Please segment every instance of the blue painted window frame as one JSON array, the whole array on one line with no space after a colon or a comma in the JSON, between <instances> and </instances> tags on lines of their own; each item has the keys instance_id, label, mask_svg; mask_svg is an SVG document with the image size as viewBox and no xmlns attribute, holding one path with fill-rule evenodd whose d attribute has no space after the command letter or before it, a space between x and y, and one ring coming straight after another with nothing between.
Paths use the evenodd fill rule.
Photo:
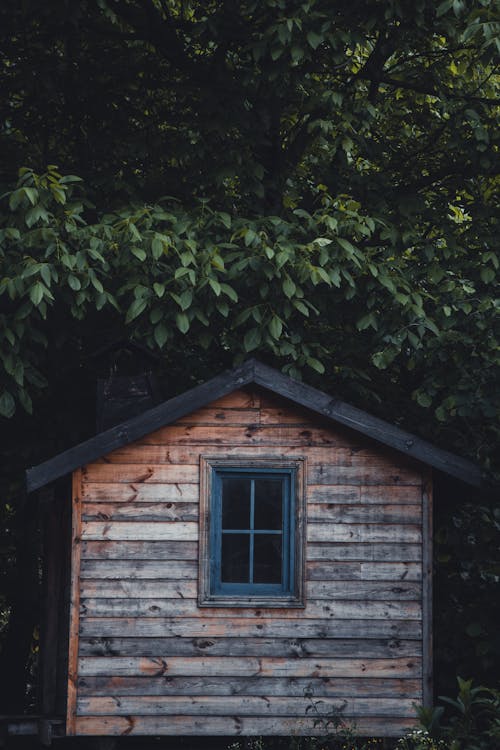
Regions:
<instances>
[{"instance_id":1,"label":"blue painted window frame","mask_svg":"<svg viewBox=\"0 0 500 750\"><path fill-rule=\"evenodd\" d=\"M213 467L211 489L210 560L210 596L227 597L293 597L295 589L295 534L296 468L292 467L280 468L254 467ZM253 502L254 490L251 491L250 530L222 530L222 479L229 476L235 478L245 478L250 480L253 489L255 480L274 478L280 479L282 483L282 523L280 532L282 536L281 583L230 583L221 581L222 547L222 533L248 533L251 541L249 547L250 563L249 567L251 576L251 565L253 561L253 540L257 534L276 533L276 529L269 530L253 528L254 507Z\"/></svg>"}]
</instances>

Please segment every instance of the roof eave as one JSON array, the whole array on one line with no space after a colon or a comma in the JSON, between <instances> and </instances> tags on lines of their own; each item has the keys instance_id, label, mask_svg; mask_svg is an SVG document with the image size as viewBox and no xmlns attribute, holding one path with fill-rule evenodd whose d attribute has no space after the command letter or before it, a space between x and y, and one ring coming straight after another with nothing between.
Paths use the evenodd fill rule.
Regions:
<instances>
[{"instance_id":1,"label":"roof eave","mask_svg":"<svg viewBox=\"0 0 500 750\"><path fill-rule=\"evenodd\" d=\"M237 389L253 383L292 401L336 423L340 424L473 486L487 488L488 482L480 467L445 450L438 448L416 436L318 390L286 376L276 370L253 359L232 370L224 373L129 420L95 436L27 471L27 491L31 492L112 451L130 443L180 418Z\"/></svg>"}]
</instances>

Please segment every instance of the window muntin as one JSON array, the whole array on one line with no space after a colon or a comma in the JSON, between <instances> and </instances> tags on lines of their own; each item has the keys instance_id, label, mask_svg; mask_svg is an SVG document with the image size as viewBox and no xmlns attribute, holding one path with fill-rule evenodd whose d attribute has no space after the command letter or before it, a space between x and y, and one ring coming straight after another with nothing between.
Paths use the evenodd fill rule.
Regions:
<instances>
[{"instance_id":1,"label":"window muntin","mask_svg":"<svg viewBox=\"0 0 500 750\"><path fill-rule=\"evenodd\" d=\"M291 594L293 589L294 537L294 499L295 473L294 469L278 470L267 469L258 471L252 468L227 468L214 470L212 484L211 547L212 551L211 594Z\"/></svg>"}]
</instances>

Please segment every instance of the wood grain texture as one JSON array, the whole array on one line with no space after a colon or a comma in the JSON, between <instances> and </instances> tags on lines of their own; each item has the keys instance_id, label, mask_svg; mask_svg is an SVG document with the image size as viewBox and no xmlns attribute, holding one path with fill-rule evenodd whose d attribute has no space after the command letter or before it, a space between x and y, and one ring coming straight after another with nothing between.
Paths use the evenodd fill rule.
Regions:
<instances>
[{"instance_id":1,"label":"wood grain texture","mask_svg":"<svg viewBox=\"0 0 500 750\"><path fill-rule=\"evenodd\" d=\"M115 521L124 520L145 522L150 521L198 521L198 503L172 502L140 503L120 502L109 503L99 502L97 503L83 503L82 508L82 517L84 521L95 520Z\"/></svg>"},{"instance_id":2,"label":"wood grain texture","mask_svg":"<svg viewBox=\"0 0 500 750\"><path fill-rule=\"evenodd\" d=\"M79 662L79 675L83 677L104 675L129 676L199 676L288 677L376 677L409 678L420 677L422 673L422 661L420 657L410 658L378 659L335 658L295 659L264 657L233 657L227 656L214 658L192 657L106 657L80 657Z\"/></svg>"},{"instance_id":3,"label":"wood grain texture","mask_svg":"<svg viewBox=\"0 0 500 750\"><path fill-rule=\"evenodd\" d=\"M422 561L422 549L420 544L410 544L404 543L394 544L388 539L385 543L365 542L364 540L358 543L354 542L334 543L327 542L315 544L310 542L307 546L307 559L311 561L326 561L333 562L347 560L401 562Z\"/></svg>"},{"instance_id":4,"label":"wood grain texture","mask_svg":"<svg viewBox=\"0 0 500 750\"><path fill-rule=\"evenodd\" d=\"M87 617L81 620L80 632L81 638L96 637L165 637L169 636L178 638L205 637L271 637L276 639L302 637L311 638L351 638L355 639L388 638L400 638L420 640L422 636L422 623L417 620L400 620L393 618L358 620L336 620L324 618L310 619L295 616L285 619L279 619L275 616L264 619L260 610L255 610L250 613L246 609L245 616L233 618L214 615L203 618L197 617L146 618Z\"/></svg>"},{"instance_id":5,"label":"wood grain texture","mask_svg":"<svg viewBox=\"0 0 500 750\"><path fill-rule=\"evenodd\" d=\"M324 581L337 583L341 581L355 579L365 581L420 581L422 577L421 565L417 562L411 563L388 563L375 561L370 563L360 562L336 562L308 561L306 567L306 578L310 581Z\"/></svg>"},{"instance_id":6,"label":"wood grain texture","mask_svg":"<svg viewBox=\"0 0 500 750\"><path fill-rule=\"evenodd\" d=\"M361 697L389 697L400 696L418 702L421 698L421 680L413 678L367 678L363 677L351 678L305 678L287 677L283 678L271 677L232 677L230 681L225 677L208 676L186 677L151 677L146 680L142 677L129 677L87 676L78 678L79 694L86 697L98 696L155 695L159 696L186 695L227 696L236 695L289 696L304 698L308 693L315 698L327 697L340 698L346 695Z\"/></svg>"},{"instance_id":7,"label":"wood grain texture","mask_svg":"<svg viewBox=\"0 0 500 750\"><path fill-rule=\"evenodd\" d=\"M145 522L119 521L115 522L101 521L87 521L82 523L81 535L83 540L130 540L139 541L143 540L160 541L198 541L198 522Z\"/></svg>"},{"instance_id":8,"label":"wood grain texture","mask_svg":"<svg viewBox=\"0 0 500 750\"><path fill-rule=\"evenodd\" d=\"M79 628L80 594L79 580L80 566L81 534L81 471L77 470L73 473L72 484L72 543L70 589L70 630L68 664L67 709L66 718L66 733L70 736L75 734L75 725L77 709L78 650Z\"/></svg>"},{"instance_id":9,"label":"wood grain texture","mask_svg":"<svg viewBox=\"0 0 500 750\"><path fill-rule=\"evenodd\" d=\"M194 656L198 655L215 656L265 656L298 658L328 656L333 657L352 657L354 652L357 657L369 658L419 657L421 648L418 640L402 640L397 638L381 639L302 638L282 639L259 637L199 638L177 637L149 638L102 638L80 638L79 655L84 656L156 656L161 653L170 656Z\"/></svg>"},{"instance_id":10,"label":"wood grain texture","mask_svg":"<svg viewBox=\"0 0 500 750\"><path fill-rule=\"evenodd\" d=\"M82 541L81 552L82 559L111 560L119 560L123 561L130 560L144 561L165 560L175 561L182 560L198 560L198 547L197 542L171 541Z\"/></svg>"},{"instance_id":11,"label":"wood grain texture","mask_svg":"<svg viewBox=\"0 0 500 750\"><path fill-rule=\"evenodd\" d=\"M157 485L153 484L130 483L126 485L122 483L96 482L87 482L83 484L83 497L86 502L96 503L100 502L109 503L115 502L136 504L140 503L167 502L184 502L189 503L198 502L199 496L198 479L195 483L180 482L171 484L165 483Z\"/></svg>"},{"instance_id":12,"label":"wood grain texture","mask_svg":"<svg viewBox=\"0 0 500 750\"><path fill-rule=\"evenodd\" d=\"M226 617L234 620L240 617L245 617L248 609L253 609L261 619L278 618L283 619L296 617L296 611L292 608L265 608L255 609L250 598L246 607L243 603L240 607L223 607L199 608L196 599L153 599L87 598L81 599L80 610L82 617L146 618L197 617L201 618ZM308 601L306 607L301 612L303 619L330 618L337 620L346 619L350 620L371 618L382 619L387 618L417 620L421 620L421 601L352 601L319 599Z\"/></svg>"},{"instance_id":13,"label":"wood grain texture","mask_svg":"<svg viewBox=\"0 0 500 750\"><path fill-rule=\"evenodd\" d=\"M128 580L160 579L181 580L195 580L197 576L197 565L195 561L189 560L156 560L148 561L94 560L81 560L81 578L112 579L117 581Z\"/></svg>"},{"instance_id":14,"label":"wood grain texture","mask_svg":"<svg viewBox=\"0 0 500 750\"><path fill-rule=\"evenodd\" d=\"M122 696L118 699L110 697L80 698L78 704L78 716L104 716L108 715L125 716L129 715L152 716L235 716L286 716L290 717L306 715L307 702L304 698L255 696L226 696L222 701L212 697L198 696L170 696L166 697ZM402 717L412 717L414 713L412 698L360 698L348 696L342 701L345 713L354 718L375 716ZM324 699L315 703L317 716L328 717L338 704L331 699Z\"/></svg>"},{"instance_id":15,"label":"wood grain texture","mask_svg":"<svg viewBox=\"0 0 500 750\"><path fill-rule=\"evenodd\" d=\"M315 503L309 502L308 507L308 521L328 524L359 523L392 524L420 524L422 511L420 505L412 504L405 505L389 504L367 505L357 504Z\"/></svg>"},{"instance_id":16,"label":"wood grain texture","mask_svg":"<svg viewBox=\"0 0 500 750\"><path fill-rule=\"evenodd\" d=\"M432 630L433 614L433 582L432 578L433 568L432 532L433 526L433 494L432 473L430 469L426 471L422 491L423 515L423 551L422 564L423 596L422 600L423 610L423 640L422 645L423 667L423 705L428 708L432 708L433 700L433 634Z\"/></svg>"},{"instance_id":17,"label":"wood grain texture","mask_svg":"<svg viewBox=\"0 0 500 750\"><path fill-rule=\"evenodd\" d=\"M188 735L221 736L233 735L238 736L306 736L328 734L328 728L317 725L316 720L310 717L243 717L236 716L226 717L186 717L182 716L154 717L133 716L119 717L79 717L76 724L76 733L83 736L115 735L120 736L146 736L150 735L169 736ZM356 723L358 734L362 736L378 736L399 737L410 727L417 726L418 720L412 717L395 718L383 717L360 718Z\"/></svg>"},{"instance_id":18,"label":"wood grain texture","mask_svg":"<svg viewBox=\"0 0 500 750\"><path fill-rule=\"evenodd\" d=\"M422 538L421 525L385 524L330 524L309 522L307 529L307 542L361 542L365 543L374 542L391 542L393 546L402 543L420 543Z\"/></svg>"}]
</instances>

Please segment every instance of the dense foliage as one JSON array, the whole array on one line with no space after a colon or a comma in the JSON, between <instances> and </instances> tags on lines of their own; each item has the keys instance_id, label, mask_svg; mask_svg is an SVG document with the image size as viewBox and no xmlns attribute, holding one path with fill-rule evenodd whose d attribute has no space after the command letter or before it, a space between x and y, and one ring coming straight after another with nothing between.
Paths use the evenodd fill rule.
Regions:
<instances>
[{"instance_id":1,"label":"dense foliage","mask_svg":"<svg viewBox=\"0 0 500 750\"><path fill-rule=\"evenodd\" d=\"M86 0L4 1L0 10L2 29L0 124L0 412L6 438L3 513L9 528L14 516L13 494L21 485L22 469L91 433L92 381L97 371L93 353L121 337L142 342L160 356L170 395L254 353L272 364L493 468L498 444L498 228L499 0L396 0L302 1ZM460 633L473 622L464 615Z\"/></svg>"}]
</instances>

